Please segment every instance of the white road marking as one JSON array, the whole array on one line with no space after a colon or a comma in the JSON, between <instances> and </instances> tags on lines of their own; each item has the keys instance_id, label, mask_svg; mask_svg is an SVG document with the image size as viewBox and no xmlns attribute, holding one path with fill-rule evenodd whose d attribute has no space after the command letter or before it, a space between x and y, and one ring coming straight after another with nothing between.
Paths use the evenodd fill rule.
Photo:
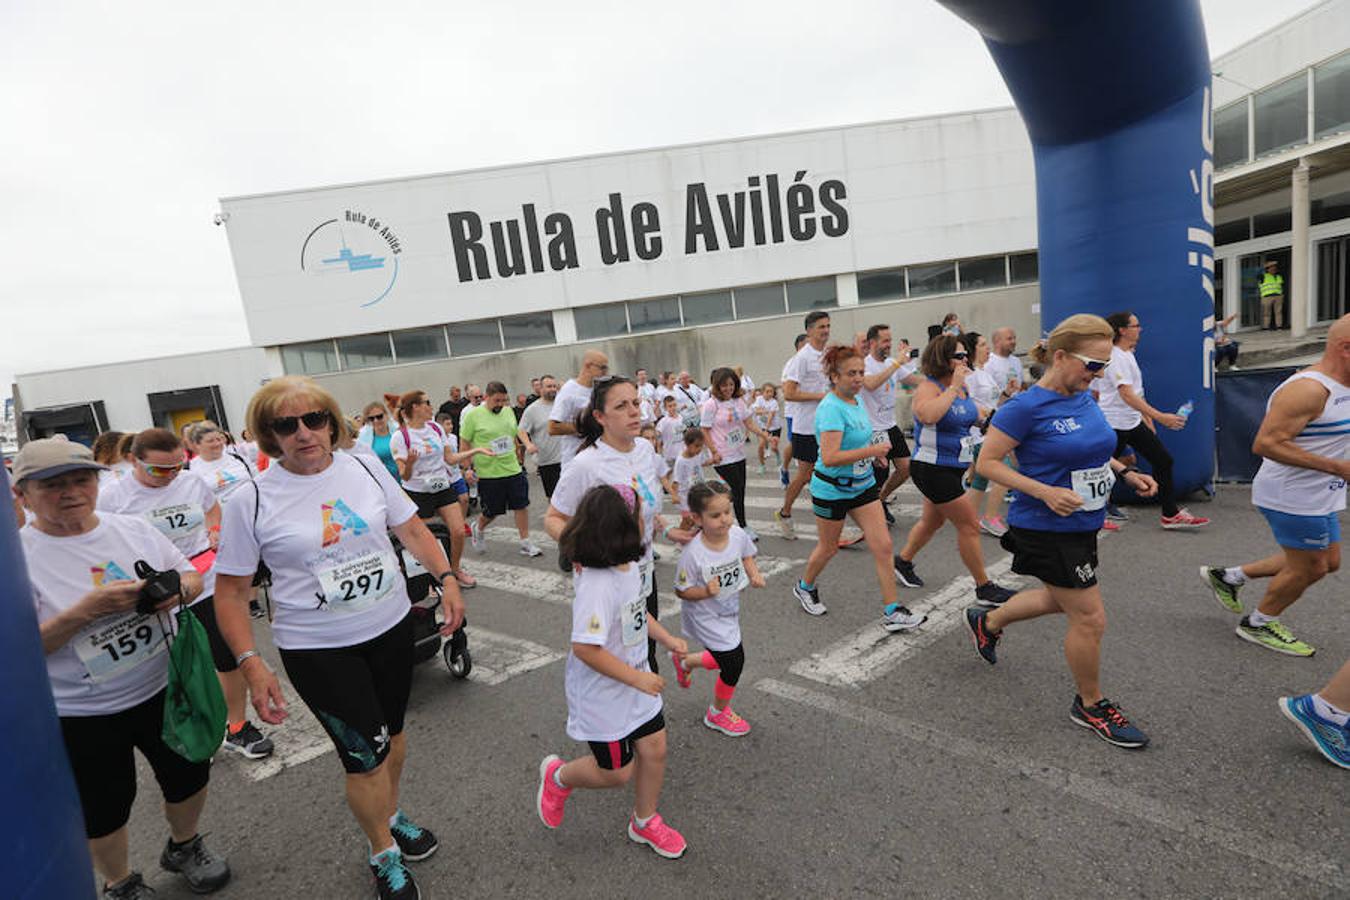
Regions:
<instances>
[{"instance_id":1,"label":"white road marking","mask_svg":"<svg viewBox=\"0 0 1350 900\"><path fill-rule=\"evenodd\" d=\"M334 746L320 723L303 702L283 672L276 672L287 705L288 717L282 725L274 726L259 723L266 736L272 740L274 748L272 755L262 760L249 760L223 749L215 755L218 760L223 756L231 758L245 776L254 781L259 781L333 751Z\"/></svg>"},{"instance_id":2,"label":"white road marking","mask_svg":"<svg viewBox=\"0 0 1350 900\"><path fill-rule=\"evenodd\" d=\"M1350 891L1350 873L1342 862L1320 856L1297 845L1218 820L1202 817L1192 808L1170 804L1117 785L1012 753L1004 743L983 741L979 742L941 731L916 722L798 686L766 678L753 685L760 691L893 735L935 748L946 757L957 757L1013 777L1034 780L1051 789L1118 814L1123 814L1230 852L1267 867L1276 867L1298 878L1311 880L1340 891Z\"/></svg>"},{"instance_id":3,"label":"white road marking","mask_svg":"<svg viewBox=\"0 0 1350 900\"><path fill-rule=\"evenodd\" d=\"M476 627L470 625L467 631L473 666L467 680L489 686L501 684L511 678L563 659L565 654L536 643Z\"/></svg>"}]
</instances>

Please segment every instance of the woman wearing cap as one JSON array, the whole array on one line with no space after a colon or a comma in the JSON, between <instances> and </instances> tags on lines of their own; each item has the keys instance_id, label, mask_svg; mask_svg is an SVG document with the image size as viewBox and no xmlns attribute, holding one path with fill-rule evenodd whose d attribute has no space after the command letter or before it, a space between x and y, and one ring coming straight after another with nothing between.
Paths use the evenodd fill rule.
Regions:
<instances>
[{"instance_id":1,"label":"woman wearing cap","mask_svg":"<svg viewBox=\"0 0 1350 900\"><path fill-rule=\"evenodd\" d=\"M217 570L217 617L252 692L253 705L265 723L281 723L287 714L277 678L256 651L246 612L247 589L260 559L273 574L274 639L291 684L334 742L344 771L347 802L369 842L369 862L380 898L415 898L418 889L404 863L428 858L439 846L433 833L414 824L399 808L399 782L408 747L403 729L412 676L413 648L409 600L387 529L441 582L445 619L441 634L449 636L463 623L464 605L441 546L417 515L417 507L382 466L334 448L343 430L340 410L333 397L308 378L290 376L272 380L252 398L246 417L262 451L278 461L270 473L226 507Z\"/></svg>"},{"instance_id":2,"label":"woman wearing cap","mask_svg":"<svg viewBox=\"0 0 1350 900\"><path fill-rule=\"evenodd\" d=\"M210 763L191 763L171 749L161 737L168 672L163 612L199 596L203 580L185 556L144 518L96 511L99 472L104 469L84 446L59 438L30 441L15 459L13 478L35 521L20 532L32 588L51 687L82 808L91 857L103 883L103 898L145 898L154 893L129 866L127 825L138 785L133 750L138 748L151 767L162 792L170 836L160 858L161 867L184 875L195 893L220 889L231 877L226 860L208 850L196 828L206 800ZM143 561L159 571L178 573L180 594L160 605L154 615L136 612L141 582L136 575L136 561Z\"/></svg>"}]
</instances>

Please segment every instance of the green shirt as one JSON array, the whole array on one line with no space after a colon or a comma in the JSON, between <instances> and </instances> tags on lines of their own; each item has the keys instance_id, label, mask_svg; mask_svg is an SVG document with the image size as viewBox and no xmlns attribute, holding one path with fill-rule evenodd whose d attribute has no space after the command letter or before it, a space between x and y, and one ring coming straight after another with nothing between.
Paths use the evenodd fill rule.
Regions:
<instances>
[{"instance_id":1,"label":"green shirt","mask_svg":"<svg viewBox=\"0 0 1350 900\"><path fill-rule=\"evenodd\" d=\"M462 450L468 449L468 445L487 448L493 452L493 456L477 455L472 458L473 468L480 478L499 478L511 476L523 471L515 455L517 424L513 410L505 404L498 413L493 413L485 403L464 411L461 417L459 432Z\"/></svg>"}]
</instances>

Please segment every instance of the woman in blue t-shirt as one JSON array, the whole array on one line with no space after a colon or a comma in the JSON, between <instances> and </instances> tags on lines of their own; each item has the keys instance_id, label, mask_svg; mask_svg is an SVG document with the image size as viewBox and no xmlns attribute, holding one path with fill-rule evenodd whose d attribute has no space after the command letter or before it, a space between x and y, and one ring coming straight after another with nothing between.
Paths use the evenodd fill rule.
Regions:
<instances>
[{"instance_id":1,"label":"woman in blue t-shirt","mask_svg":"<svg viewBox=\"0 0 1350 900\"><path fill-rule=\"evenodd\" d=\"M826 348L820 363L833 388L820 401L815 414L815 436L819 450L810 484L812 503L817 523L818 541L807 562L805 572L792 591L806 613L819 617L827 611L820 599L815 580L838 550L838 543L845 517L850 515L861 530L876 567L884 605L882 624L888 631L904 631L918 627L928 617L914 615L898 602L891 570L892 545L879 498L879 489L873 473L873 460L884 460L890 448L889 440L871 444L872 430L869 415L857 396L864 383L865 366L863 357L855 347L836 345Z\"/></svg>"},{"instance_id":2,"label":"woman in blue t-shirt","mask_svg":"<svg viewBox=\"0 0 1350 900\"><path fill-rule=\"evenodd\" d=\"M1113 458L1117 438L1087 387L1110 364L1113 329L1103 318L1081 313L1065 319L1033 353L1037 362L1048 366L1041 380L1003 405L994 417L977 464L979 474L1015 491L1008 515L1009 530L1001 542L1013 555L1012 571L1038 578L1044 586L1019 592L998 609L968 608L965 615L979 654L992 665L996 660L996 646L1007 624L1048 614L1063 613L1069 618L1064 653L1078 690L1071 708L1071 719L1114 745L1138 749L1149 743L1146 734L1128 722L1117 706L1103 696L1099 683L1100 646L1105 627L1104 605L1097 579L1097 534L1104 522L1108 498L1118 473L1143 497L1157 492L1156 481ZM1021 471L1014 470L1002 460L1015 449Z\"/></svg>"},{"instance_id":3,"label":"woman in blue t-shirt","mask_svg":"<svg viewBox=\"0 0 1350 900\"><path fill-rule=\"evenodd\" d=\"M368 404L362 412L362 426L357 436L358 441L369 446L397 482L401 483L397 464L390 449L391 432L388 411L383 403L376 401Z\"/></svg>"}]
</instances>

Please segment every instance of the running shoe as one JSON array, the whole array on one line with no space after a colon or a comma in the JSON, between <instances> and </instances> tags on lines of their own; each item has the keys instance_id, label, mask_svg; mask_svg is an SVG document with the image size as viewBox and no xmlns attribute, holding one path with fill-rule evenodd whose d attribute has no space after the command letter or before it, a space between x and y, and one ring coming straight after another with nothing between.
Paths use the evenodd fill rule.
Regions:
<instances>
[{"instance_id":1,"label":"running shoe","mask_svg":"<svg viewBox=\"0 0 1350 900\"><path fill-rule=\"evenodd\" d=\"M820 616L827 612L825 605L820 601L818 588L805 589L799 580L793 587L793 594L798 600L805 612L813 616Z\"/></svg>"},{"instance_id":2,"label":"running shoe","mask_svg":"<svg viewBox=\"0 0 1350 900\"><path fill-rule=\"evenodd\" d=\"M404 860L411 862L419 861L427 858L435 853L439 845L434 833L414 823L399 809L390 830Z\"/></svg>"},{"instance_id":3,"label":"running shoe","mask_svg":"<svg viewBox=\"0 0 1350 900\"><path fill-rule=\"evenodd\" d=\"M1102 530L1109 532L1116 532L1120 531L1120 525L1115 521L1108 518L1103 523Z\"/></svg>"},{"instance_id":4,"label":"running shoe","mask_svg":"<svg viewBox=\"0 0 1350 900\"><path fill-rule=\"evenodd\" d=\"M796 537L791 517L782 515L781 510L774 510L774 520L780 529L781 537L786 540L795 540Z\"/></svg>"},{"instance_id":5,"label":"running shoe","mask_svg":"<svg viewBox=\"0 0 1350 900\"><path fill-rule=\"evenodd\" d=\"M1130 723L1117 706L1109 700L1104 698L1091 706L1085 706L1080 696L1076 694L1070 715L1071 721L1080 726L1089 729L1104 741L1123 748L1138 749L1147 746L1149 739L1142 731Z\"/></svg>"},{"instance_id":6,"label":"running shoe","mask_svg":"<svg viewBox=\"0 0 1350 900\"><path fill-rule=\"evenodd\" d=\"M486 553L487 548L483 537L482 530L479 520L475 519L471 526L470 538L472 547L480 553Z\"/></svg>"},{"instance_id":7,"label":"running shoe","mask_svg":"<svg viewBox=\"0 0 1350 900\"><path fill-rule=\"evenodd\" d=\"M462 567L454 573L457 584L462 588L467 589L476 587L477 581L468 573Z\"/></svg>"},{"instance_id":8,"label":"running shoe","mask_svg":"<svg viewBox=\"0 0 1350 900\"><path fill-rule=\"evenodd\" d=\"M411 873L404 864L400 850L396 846L385 851L377 856L368 864L375 879L378 900L419 900L420 892Z\"/></svg>"},{"instance_id":9,"label":"running shoe","mask_svg":"<svg viewBox=\"0 0 1350 900\"><path fill-rule=\"evenodd\" d=\"M231 874L226 858L213 853L204 845L203 838L200 834L183 844L175 844L170 837L161 855L160 865L163 869L183 875L193 893L208 893L220 889L230 880Z\"/></svg>"},{"instance_id":10,"label":"running shoe","mask_svg":"<svg viewBox=\"0 0 1350 900\"><path fill-rule=\"evenodd\" d=\"M779 470L779 474L780 482L783 487L787 487L790 483L790 475L788 469L780 465Z\"/></svg>"},{"instance_id":11,"label":"running shoe","mask_svg":"<svg viewBox=\"0 0 1350 900\"><path fill-rule=\"evenodd\" d=\"M1166 530L1195 530L1210 523L1209 518L1193 516L1187 509L1181 508L1174 517L1161 516L1160 521L1161 527Z\"/></svg>"},{"instance_id":12,"label":"running shoe","mask_svg":"<svg viewBox=\"0 0 1350 900\"><path fill-rule=\"evenodd\" d=\"M996 537L1001 537L1007 532L1008 528L1006 524L1002 521L1001 517L991 516L985 516L980 519L979 526L981 531L989 535Z\"/></svg>"},{"instance_id":13,"label":"running shoe","mask_svg":"<svg viewBox=\"0 0 1350 900\"><path fill-rule=\"evenodd\" d=\"M977 651L984 660L992 665L996 664L996 648L1002 634L988 631L985 621L990 610L980 607L970 607L965 610L965 619L972 636Z\"/></svg>"},{"instance_id":14,"label":"running shoe","mask_svg":"<svg viewBox=\"0 0 1350 900\"><path fill-rule=\"evenodd\" d=\"M1238 596L1241 585L1228 581L1225 574L1225 566L1200 566L1200 572L1201 576L1212 591L1219 604L1232 613L1242 615L1244 608Z\"/></svg>"},{"instance_id":15,"label":"running shoe","mask_svg":"<svg viewBox=\"0 0 1350 900\"><path fill-rule=\"evenodd\" d=\"M1002 605L1015 595L1015 591L1001 586L992 581L990 581L975 588L976 601L978 605L988 607L997 607Z\"/></svg>"},{"instance_id":16,"label":"running shoe","mask_svg":"<svg viewBox=\"0 0 1350 900\"><path fill-rule=\"evenodd\" d=\"M882 507L885 519L889 527L895 525L897 521L886 502L882 502Z\"/></svg>"},{"instance_id":17,"label":"running shoe","mask_svg":"<svg viewBox=\"0 0 1350 900\"><path fill-rule=\"evenodd\" d=\"M838 547L845 548L856 545L864 541L865 537L863 533L860 529L846 528L841 533L837 543Z\"/></svg>"},{"instance_id":18,"label":"running shoe","mask_svg":"<svg viewBox=\"0 0 1350 900\"><path fill-rule=\"evenodd\" d=\"M1342 725L1323 718L1316 710L1310 694L1294 697L1281 697L1278 701L1281 712L1302 731L1324 757L1333 764L1344 769L1350 769L1350 724Z\"/></svg>"},{"instance_id":19,"label":"running shoe","mask_svg":"<svg viewBox=\"0 0 1350 900\"><path fill-rule=\"evenodd\" d=\"M144 882L142 875L138 872L133 872L116 885L105 885L102 892L102 900L150 900L156 896L156 891Z\"/></svg>"},{"instance_id":20,"label":"running shoe","mask_svg":"<svg viewBox=\"0 0 1350 900\"><path fill-rule=\"evenodd\" d=\"M466 522L463 527L463 532L465 536L472 536L472 531L471 526Z\"/></svg>"},{"instance_id":21,"label":"running shoe","mask_svg":"<svg viewBox=\"0 0 1350 900\"><path fill-rule=\"evenodd\" d=\"M922 588L924 584L923 580L917 575L913 563L902 559L899 555L894 555L893 560L893 569L896 580L900 585L911 588Z\"/></svg>"},{"instance_id":22,"label":"running shoe","mask_svg":"<svg viewBox=\"0 0 1350 900\"><path fill-rule=\"evenodd\" d=\"M762 475L766 473L767 469L765 464L762 462L759 464L758 473Z\"/></svg>"},{"instance_id":23,"label":"running shoe","mask_svg":"<svg viewBox=\"0 0 1350 900\"><path fill-rule=\"evenodd\" d=\"M552 830L558 828L563 821L566 801L572 792L571 788L560 787L554 777L557 771L563 767L564 763L557 755L550 754L543 759L540 765L540 783L537 795L536 811L544 825Z\"/></svg>"},{"instance_id":24,"label":"running shoe","mask_svg":"<svg viewBox=\"0 0 1350 900\"><path fill-rule=\"evenodd\" d=\"M914 630L927 621L928 616L915 614L902 604L895 603L884 606L881 627L890 632L904 632Z\"/></svg>"},{"instance_id":25,"label":"running shoe","mask_svg":"<svg viewBox=\"0 0 1350 900\"><path fill-rule=\"evenodd\" d=\"M743 530L750 539L754 542L759 542L760 537L756 531L751 527L748 524Z\"/></svg>"},{"instance_id":26,"label":"running shoe","mask_svg":"<svg viewBox=\"0 0 1350 900\"><path fill-rule=\"evenodd\" d=\"M670 655L677 675L677 681L680 687L686 689L690 687L692 683L692 670L684 666L683 661L683 655L678 652L672 651Z\"/></svg>"},{"instance_id":27,"label":"running shoe","mask_svg":"<svg viewBox=\"0 0 1350 900\"><path fill-rule=\"evenodd\" d=\"M262 734L260 730L250 722L246 720L242 728L237 732L231 733L228 727L222 747L227 750L237 753L249 759L261 759L271 755L273 751L273 742Z\"/></svg>"},{"instance_id":28,"label":"running shoe","mask_svg":"<svg viewBox=\"0 0 1350 900\"><path fill-rule=\"evenodd\" d=\"M631 841L650 846L654 852L666 858L673 859L681 857L687 848L685 840L679 832L665 824L659 814L654 814L644 827L638 826L635 817L631 817L626 831Z\"/></svg>"},{"instance_id":29,"label":"running shoe","mask_svg":"<svg viewBox=\"0 0 1350 900\"><path fill-rule=\"evenodd\" d=\"M710 706L706 711L702 722L709 728L722 733L730 737L741 737L749 733L751 729L749 723L733 711L729 706L720 711Z\"/></svg>"},{"instance_id":30,"label":"running shoe","mask_svg":"<svg viewBox=\"0 0 1350 900\"><path fill-rule=\"evenodd\" d=\"M1260 626L1253 625L1250 620L1250 616L1243 616L1236 629L1236 633L1240 638L1280 653L1301 657L1312 657L1315 653L1315 648L1295 638L1286 626L1277 621L1272 621Z\"/></svg>"},{"instance_id":31,"label":"running shoe","mask_svg":"<svg viewBox=\"0 0 1350 900\"><path fill-rule=\"evenodd\" d=\"M532 540L525 539L520 542L519 553L524 556L534 558L542 555L542 551Z\"/></svg>"},{"instance_id":32,"label":"running shoe","mask_svg":"<svg viewBox=\"0 0 1350 900\"><path fill-rule=\"evenodd\" d=\"M1113 503L1108 503L1106 507L1106 518L1110 521L1121 522L1128 521L1130 517L1126 512Z\"/></svg>"}]
</instances>

